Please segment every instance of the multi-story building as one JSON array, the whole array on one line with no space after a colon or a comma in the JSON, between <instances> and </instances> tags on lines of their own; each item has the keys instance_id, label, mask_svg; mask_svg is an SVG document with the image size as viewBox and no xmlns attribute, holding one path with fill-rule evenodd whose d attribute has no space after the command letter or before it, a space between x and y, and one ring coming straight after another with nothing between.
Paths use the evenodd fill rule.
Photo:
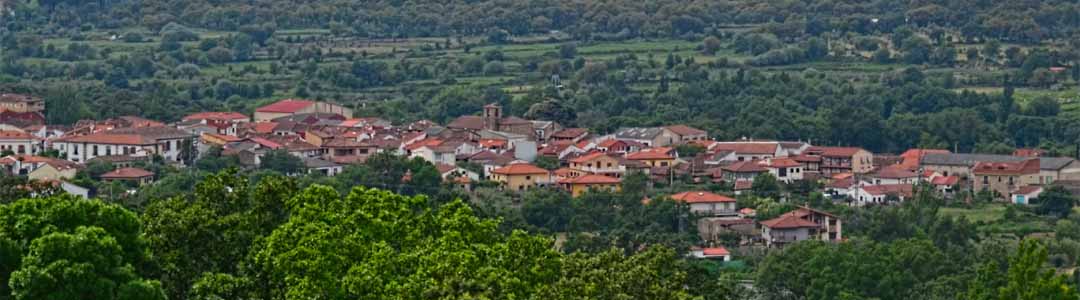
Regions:
<instances>
[{"instance_id":1,"label":"multi-story building","mask_svg":"<svg viewBox=\"0 0 1080 300\"><path fill-rule=\"evenodd\" d=\"M843 240L842 229L842 221L834 215L806 207L801 207L796 210L770 220L759 222L762 226L761 235L768 247L779 247L794 242L806 240L839 241Z\"/></svg>"},{"instance_id":2,"label":"multi-story building","mask_svg":"<svg viewBox=\"0 0 1080 300\"><path fill-rule=\"evenodd\" d=\"M184 131L169 127L159 126L153 127L124 128L86 135L65 137L53 140L50 147L65 155L67 159L76 162L86 162L93 158L101 156L123 155L127 156L144 157L158 155L171 162L181 162L184 144L186 140L194 145L196 136Z\"/></svg>"},{"instance_id":3,"label":"multi-story building","mask_svg":"<svg viewBox=\"0 0 1080 300\"><path fill-rule=\"evenodd\" d=\"M22 155L23 154L38 154L42 149L42 145L40 139L26 132L4 130L0 132L0 152L7 151L11 151L11 153Z\"/></svg>"},{"instance_id":4,"label":"multi-story building","mask_svg":"<svg viewBox=\"0 0 1080 300\"><path fill-rule=\"evenodd\" d=\"M806 154L819 156L822 160L819 166L820 173L826 176L843 173L864 174L873 171L873 154L865 149L853 147L810 147L805 152Z\"/></svg>"},{"instance_id":5,"label":"multi-story building","mask_svg":"<svg viewBox=\"0 0 1080 300\"><path fill-rule=\"evenodd\" d=\"M42 98L28 95L16 94L0 94L0 111L9 111L21 113L32 112L43 112L45 109L45 103Z\"/></svg>"},{"instance_id":6,"label":"multi-story building","mask_svg":"<svg viewBox=\"0 0 1080 300\"><path fill-rule=\"evenodd\" d=\"M353 110L336 104L306 100L290 99L285 99L263 107L256 109L254 116L255 122L267 122L276 119L301 114L319 113L330 114L338 114L345 118L352 118Z\"/></svg>"},{"instance_id":7,"label":"multi-story building","mask_svg":"<svg viewBox=\"0 0 1080 300\"><path fill-rule=\"evenodd\" d=\"M997 193L1000 198L1006 199L1011 198L1012 194L1023 186L1039 184L1040 166L1040 158L1033 158L1018 162L982 162L976 163L972 169L972 173L974 181L973 187L975 191L989 190Z\"/></svg>"},{"instance_id":8,"label":"multi-story building","mask_svg":"<svg viewBox=\"0 0 1080 300\"><path fill-rule=\"evenodd\" d=\"M540 186L546 186L552 184L552 177L549 171L526 163L513 163L509 165L501 168L491 170L491 179L499 183L505 188L517 191L523 191Z\"/></svg>"}]
</instances>

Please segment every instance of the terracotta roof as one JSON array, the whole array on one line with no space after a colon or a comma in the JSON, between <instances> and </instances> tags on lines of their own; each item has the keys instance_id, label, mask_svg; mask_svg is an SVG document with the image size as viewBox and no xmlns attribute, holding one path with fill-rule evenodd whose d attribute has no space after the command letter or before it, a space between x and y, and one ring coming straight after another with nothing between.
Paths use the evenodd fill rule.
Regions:
<instances>
[{"instance_id":1,"label":"terracotta roof","mask_svg":"<svg viewBox=\"0 0 1080 300\"><path fill-rule=\"evenodd\" d=\"M739 211L737 212L744 215L755 214L756 212L756 210L752 208L748 207L737 210Z\"/></svg>"},{"instance_id":2,"label":"terracotta roof","mask_svg":"<svg viewBox=\"0 0 1080 300\"><path fill-rule=\"evenodd\" d=\"M214 133L203 133L203 136L207 136L213 138L219 139L225 142L233 142L240 141L243 139L233 136Z\"/></svg>"},{"instance_id":3,"label":"terracotta roof","mask_svg":"<svg viewBox=\"0 0 1080 300\"><path fill-rule=\"evenodd\" d=\"M574 163L585 163L590 161L607 155L606 153L600 152L591 152L593 153L586 154L570 160L569 162Z\"/></svg>"},{"instance_id":4,"label":"terracotta roof","mask_svg":"<svg viewBox=\"0 0 1080 300\"><path fill-rule=\"evenodd\" d=\"M588 134L588 130L584 128L567 128L560 131L553 133L552 136L554 138L560 138L571 139L579 137L583 135Z\"/></svg>"},{"instance_id":5,"label":"terracotta roof","mask_svg":"<svg viewBox=\"0 0 1080 300\"><path fill-rule=\"evenodd\" d=\"M519 175L542 174L546 174L550 173L546 170L527 163L518 163L514 164L511 164L507 166L490 171L495 174L508 175Z\"/></svg>"},{"instance_id":6,"label":"terracotta roof","mask_svg":"<svg viewBox=\"0 0 1080 300\"><path fill-rule=\"evenodd\" d=\"M860 151L865 151L864 149L856 147L822 147L816 146L808 149L807 148L807 152L820 155L826 157L850 157L854 155Z\"/></svg>"},{"instance_id":7,"label":"terracotta roof","mask_svg":"<svg viewBox=\"0 0 1080 300\"><path fill-rule=\"evenodd\" d=\"M713 248L703 248L702 251L703 255L710 256L725 256L730 255L730 253L726 248L722 247L717 247Z\"/></svg>"},{"instance_id":8,"label":"terracotta roof","mask_svg":"<svg viewBox=\"0 0 1080 300\"><path fill-rule=\"evenodd\" d=\"M531 124L531 122L527 120L518 117L510 116L512 117L507 117L502 119L498 121L500 125L512 125Z\"/></svg>"},{"instance_id":9,"label":"terracotta roof","mask_svg":"<svg viewBox=\"0 0 1080 300\"><path fill-rule=\"evenodd\" d=\"M582 176L560 180L559 183L564 184L616 184L621 182L621 180L617 178L602 175L592 174Z\"/></svg>"},{"instance_id":10,"label":"terracotta roof","mask_svg":"<svg viewBox=\"0 0 1080 300\"><path fill-rule=\"evenodd\" d=\"M700 135L706 135L707 133L706 131L680 124L681 125L674 125L665 127L671 131L681 136Z\"/></svg>"},{"instance_id":11,"label":"terracotta roof","mask_svg":"<svg viewBox=\"0 0 1080 300\"><path fill-rule=\"evenodd\" d=\"M0 130L0 140L30 140L35 138L31 134L24 132L12 130Z\"/></svg>"},{"instance_id":12,"label":"terracotta roof","mask_svg":"<svg viewBox=\"0 0 1080 300\"><path fill-rule=\"evenodd\" d=\"M801 216L794 211L782 215L774 219L759 222L762 225L774 229L786 229L819 227L819 225L811 221L801 218Z\"/></svg>"},{"instance_id":13,"label":"terracotta roof","mask_svg":"<svg viewBox=\"0 0 1080 300\"><path fill-rule=\"evenodd\" d=\"M255 132L260 133L268 134L273 132L278 125L278 123L274 122L257 122L252 125Z\"/></svg>"},{"instance_id":14,"label":"terracotta roof","mask_svg":"<svg viewBox=\"0 0 1080 300\"><path fill-rule=\"evenodd\" d=\"M756 173L767 172L768 170L756 161L742 161L733 163L727 166L722 167L722 170L727 172L744 173Z\"/></svg>"},{"instance_id":15,"label":"terracotta roof","mask_svg":"<svg viewBox=\"0 0 1080 300\"><path fill-rule=\"evenodd\" d=\"M289 99L285 99L256 109L256 112L286 113L294 113L299 111L315 103L315 102L307 100Z\"/></svg>"},{"instance_id":16,"label":"terracotta roof","mask_svg":"<svg viewBox=\"0 0 1080 300\"><path fill-rule=\"evenodd\" d=\"M675 158L668 153L672 151L672 148L668 147L660 147L656 148L646 149L636 152L626 154L626 159L635 160L656 160L671 159Z\"/></svg>"},{"instance_id":17,"label":"terracotta roof","mask_svg":"<svg viewBox=\"0 0 1080 300\"><path fill-rule=\"evenodd\" d=\"M773 158L760 161L760 165L764 167L771 168L784 168L797 167L802 165L793 159L789 158Z\"/></svg>"},{"instance_id":18,"label":"terracotta roof","mask_svg":"<svg viewBox=\"0 0 1080 300\"><path fill-rule=\"evenodd\" d=\"M731 151L740 154L775 154L779 147L779 143L773 142L719 142L713 145L712 151Z\"/></svg>"},{"instance_id":19,"label":"terracotta roof","mask_svg":"<svg viewBox=\"0 0 1080 300\"><path fill-rule=\"evenodd\" d=\"M1034 193L1039 191L1043 188L1039 186L1030 185L1026 185L1019 188L1014 194L1019 194L1026 195Z\"/></svg>"},{"instance_id":20,"label":"terracotta roof","mask_svg":"<svg viewBox=\"0 0 1080 300\"><path fill-rule=\"evenodd\" d=\"M887 166L877 171L875 176L876 178L893 179L899 179L919 177L917 173L910 171L901 166Z\"/></svg>"},{"instance_id":21,"label":"terracotta roof","mask_svg":"<svg viewBox=\"0 0 1080 300\"><path fill-rule=\"evenodd\" d=\"M956 185L959 181L959 177L955 176L938 176L933 178L934 179L930 182L934 185L938 185L951 186Z\"/></svg>"},{"instance_id":22,"label":"terracotta roof","mask_svg":"<svg viewBox=\"0 0 1080 300\"><path fill-rule=\"evenodd\" d=\"M671 195L671 199L687 203L713 203L736 202L734 198L705 191L690 191Z\"/></svg>"},{"instance_id":23,"label":"terracotta roof","mask_svg":"<svg viewBox=\"0 0 1080 300\"><path fill-rule=\"evenodd\" d=\"M197 113L191 114L181 119L185 121L194 120L246 120L249 118L245 115L237 112L201 112Z\"/></svg>"},{"instance_id":24,"label":"terracotta roof","mask_svg":"<svg viewBox=\"0 0 1080 300\"><path fill-rule=\"evenodd\" d=\"M416 150L423 147L434 147L439 145L443 143L442 139L430 138L424 139L405 146L406 149L411 151Z\"/></svg>"},{"instance_id":25,"label":"terracotta roof","mask_svg":"<svg viewBox=\"0 0 1080 300\"><path fill-rule=\"evenodd\" d=\"M1040 162L1038 158L1034 158L1019 162L979 162L974 165L972 172L976 175L1018 175L1038 173L1040 170Z\"/></svg>"},{"instance_id":26,"label":"terracotta roof","mask_svg":"<svg viewBox=\"0 0 1080 300\"><path fill-rule=\"evenodd\" d=\"M151 177L155 175L153 173L143 169L135 168L121 168L101 175L102 178L113 179L135 179L140 178Z\"/></svg>"},{"instance_id":27,"label":"terracotta roof","mask_svg":"<svg viewBox=\"0 0 1080 300\"><path fill-rule=\"evenodd\" d=\"M947 150L937 149L920 149L916 148L914 149L910 149L901 154L900 156L903 160L900 164L911 171L919 166L923 156L926 154L930 154L934 153L941 154L947 154L952 152Z\"/></svg>"}]
</instances>

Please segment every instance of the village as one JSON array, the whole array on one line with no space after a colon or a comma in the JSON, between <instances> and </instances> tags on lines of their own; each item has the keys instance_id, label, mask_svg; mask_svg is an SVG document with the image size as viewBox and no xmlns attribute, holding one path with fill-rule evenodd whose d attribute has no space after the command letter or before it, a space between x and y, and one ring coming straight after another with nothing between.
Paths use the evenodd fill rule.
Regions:
<instances>
[{"instance_id":1,"label":"village","mask_svg":"<svg viewBox=\"0 0 1080 300\"><path fill-rule=\"evenodd\" d=\"M889 205L912 199L922 186L945 198L966 190L988 193L997 201L1023 206L1038 198L1045 186L1061 185L1071 189L1080 186L1080 164L1074 157L1050 157L1038 149L1019 149L1010 155L956 153L943 149L912 149L900 154L872 153L862 148L813 145L810 141L776 141L747 138L731 141L712 140L708 132L685 125L625 128L609 133L592 132L584 128L565 128L556 122L507 116L497 103L477 108L478 114L459 117L444 125L424 120L401 125L376 117L355 117L351 109L331 103L288 98L259 108L250 116L236 112L204 112L185 116L181 121L169 124L134 116L103 120L86 120L70 125L44 125L44 100L30 95L0 94L0 163L5 173L51 183L74 195L91 198L95 191L68 181L94 161L107 161L113 168L99 177L104 181L121 181L133 186L153 184L158 174L138 167L139 162L154 160L181 167L208 153L237 157L245 167L257 168L266 153L283 150L303 162L303 172L335 177L348 165L364 162L370 156L383 153L426 160L435 166L446 184L465 191L484 181L516 194L534 189L561 189L575 197L594 191L617 192L627 174L642 173L654 182L682 180L731 186L728 193L705 190L689 190L665 196L687 206L698 218L697 229L705 245L694 249L693 256L731 260L731 252L715 243L720 234L739 233L742 243L776 247L803 240L844 241L843 220L829 213L805 206L771 219L757 220L753 208L738 207L736 198L752 190L763 175L785 185L813 181L830 200L850 206ZM680 153L679 149L691 149L694 154Z\"/></svg>"}]
</instances>

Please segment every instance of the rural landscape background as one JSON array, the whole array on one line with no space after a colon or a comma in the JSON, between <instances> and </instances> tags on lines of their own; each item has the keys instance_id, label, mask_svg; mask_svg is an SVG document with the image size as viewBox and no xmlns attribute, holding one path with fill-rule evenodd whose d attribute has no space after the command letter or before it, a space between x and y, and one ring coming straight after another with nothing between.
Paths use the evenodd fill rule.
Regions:
<instances>
[{"instance_id":1,"label":"rural landscape background","mask_svg":"<svg viewBox=\"0 0 1080 300\"><path fill-rule=\"evenodd\" d=\"M42 183L9 167L0 179L0 299L1080 299L1080 214L1072 191L1080 191L1080 179L1064 174L1080 156L1080 2L1065 0L850 1L536 0L305 0L0 0L0 92L43 99L42 124L21 127L0 121L0 139L26 136L41 152L3 148L2 166L60 165L74 169L72 178ZM242 124L208 136L196 132L173 153L106 162L72 159L79 151L57 146L127 126L186 128L196 114L232 111L274 125L244 137ZM488 117L487 108L498 107L498 116L550 122L578 134L570 144L532 137L530 160L494 143L524 139L487 125L451 133L462 116ZM828 159L831 150L873 153L872 168L789 180L776 175L774 159L790 158L801 171L810 168L804 159ZM291 133L256 116L285 99L334 104L351 112L339 120L292 118L287 123L311 123ZM1039 159L1061 161L1055 185L1038 169L1039 183L996 194L978 167L1006 169ZM789 218L842 220L843 236L773 245L768 232ZM705 132L704 138L652 146L635 140L619 156L601 142L620 140L628 128L665 128L684 137L673 125ZM622 166L612 186L576 181L578 158L602 152ZM497 166L451 150L450 163L418 154L450 141L478 145L508 160ZM953 154L997 155L968 159L965 176L950 176L924 161L924 149ZM738 221L699 214L683 196L701 192L739 209ZM329 136L380 150L345 162L334 159ZM542 169L551 186L514 188L515 164ZM864 201L856 191L884 178L906 186ZM777 154L734 160L744 148L725 144L773 143ZM127 166L151 173L132 183L108 179ZM750 230L713 233L707 224L749 224ZM64 183L87 189L86 200L57 190ZM655 153L663 151L664 159L634 159L632 152ZM1038 201L1015 200L1038 187ZM445 174L459 171L480 176L458 180ZM29 137L34 131L52 132L55 125L60 136ZM708 257L704 249L723 249L724 258ZM298 140L318 149L291 151ZM906 178L883 175L903 166ZM343 119L369 123L346 128ZM782 143L805 145L796 152Z\"/></svg>"}]
</instances>

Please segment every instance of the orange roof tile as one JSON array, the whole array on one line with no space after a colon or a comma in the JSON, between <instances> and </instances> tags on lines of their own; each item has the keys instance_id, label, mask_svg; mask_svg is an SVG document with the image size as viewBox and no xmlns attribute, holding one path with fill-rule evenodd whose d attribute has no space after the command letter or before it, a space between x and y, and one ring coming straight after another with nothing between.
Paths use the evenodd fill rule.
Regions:
<instances>
[{"instance_id":1,"label":"orange roof tile","mask_svg":"<svg viewBox=\"0 0 1080 300\"><path fill-rule=\"evenodd\" d=\"M712 203L735 202L734 198L705 191L689 191L672 195L671 198L674 200L689 203Z\"/></svg>"},{"instance_id":2,"label":"orange roof tile","mask_svg":"<svg viewBox=\"0 0 1080 300\"><path fill-rule=\"evenodd\" d=\"M102 178L111 179L130 179L150 177L154 176L153 173L143 169L135 168L121 168L101 175Z\"/></svg>"},{"instance_id":3,"label":"orange roof tile","mask_svg":"<svg viewBox=\"0 0 1080 300\"><path fill-rule=\"evenodd\" d=\"M1038 173L1040 170L1040 161L1038 158L1034 158L1018 162L978 162L972 169L973 174L978 175L1017 175Z\"/></svg>"},{"instance_id":4,"label":"orange roof tile","mask_svg":"<svg viewBox=\"0 0 1080 300\"><path fill-rule=\"evenodd\" d=\"M606 155L605 153L601 152L593 152L570 160L569 162L574 163L585 163L594 159L599 158Z\"/></svg>"},{"instance_id":5,"label":"orange roof tile","mask_svg":"<svg viewBox=\"0 0 1080 300\"><path fill-rule=\"evenodd\" d=\"M818 224L808 220L802 219L798 213L797 215L794 211L782 215L774 219L759 222L762 225L774 229L792 229L797 228L818 227Z\"/></svg>"},{"instance_id":6,"label":"orange roof tile","mask_svg":"<svg viewBox=\"0 0 1080 300\"><path fill-rule=\"evenodd\" d=\"M657 147L627 154L626 158L630 160L658 160L671 159L675 158L668 153L673 149L669 147Z\"/></svg>"},{"instance_id":7,"label":"orange roof tile","mask_svg":"<svg viewBox=\"0 0 1080 300\"><path fill-rule=\"evenodd\" d=\"M279 101L256 109L256 112L288 113L294 113L299 111L315 103L309 100L287 99L283 100Z\"/></svg>"},{"instance_id":8,"label":"orange roof tile","mask_svg":"<svg viewBox=\"0 0 1080 300\"><path fill-rule=\"evenodd\" d=\"M723 256L730 255L730 253L726 248L722 247L717 247L713 248L704 248L702 249L702 253L707 256Z\"/></svg>"}]
</instances>

